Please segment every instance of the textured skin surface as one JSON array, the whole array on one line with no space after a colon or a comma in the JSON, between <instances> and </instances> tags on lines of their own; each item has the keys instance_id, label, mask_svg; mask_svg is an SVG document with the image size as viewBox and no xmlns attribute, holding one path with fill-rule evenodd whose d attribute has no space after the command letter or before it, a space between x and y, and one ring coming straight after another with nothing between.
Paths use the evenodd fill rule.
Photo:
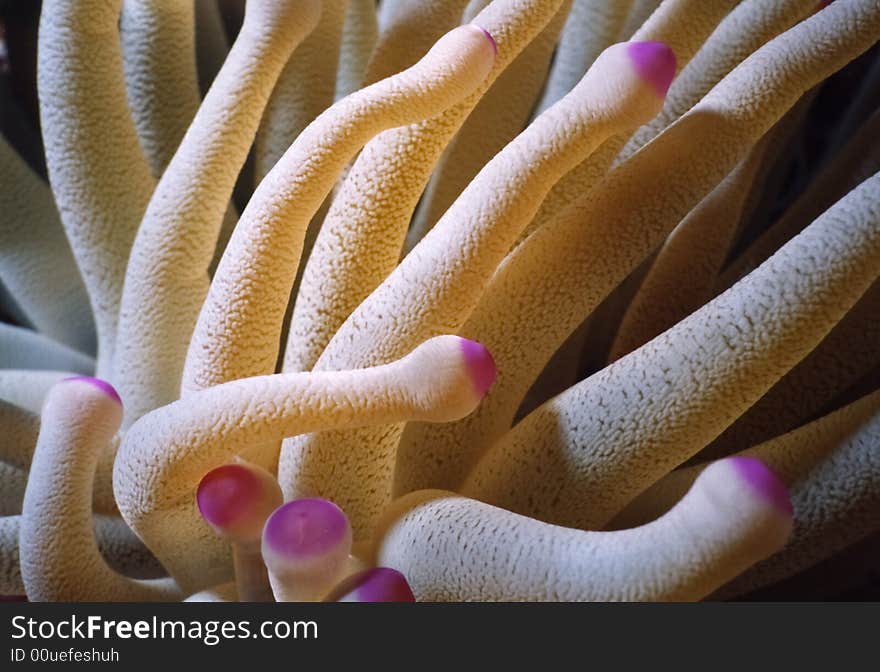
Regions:
<instances>
[{"instance_id":1,"label":"textured skin surface","mask_svg":"<svg viewBox=\"0 0 880 672\"><path fill-rule=\"evenodd\" d=\"M407 235L404 254L408 253L435 224L483 167L524 129L547 76L547 72L559 34L571 5L571 0L564 2L551 21L501 74L475 107L443 155L423 195Z\"/></svg>"},{"instance_id":2,"label":"textured skin surface","mask_svg":"<svg viewBox=\"0 0 880 672\"><path fill-rule=\"evenodd\" d=\"M425 457L455 469L449 478L462 475L476 457L509 427L523 395L555 351L608 294L655 249L686 214L743 158L750 146L798 100L803 93L876 41L880 26L880 8L871 3L838 1L755 52L720 83L695 107L634 156L609 174L600 188L589 193L550 225L539 229L507 256L461 334L487 344L498 364L500 378L476 414L457 426L445 427L424 440L433 453Z\"/></svg>"},{"instance_id":3,"label":"textured skin surface","mask_svg":"<svg viewBox=\"0 0 880 672\"><path fill-rule=\"evenodd\" d=\"M310 368L332 335L351 313L392 271L398 263L406 231L416 205L441 154L485 92L517 55L547 25L563 1L503 0L480 12L472 21L487 31L498 49L491 71L469 97L433 119L384 132L366 145L341 186L325 219L306 267L297 303L315 304L299 309L321 317L310 326L314 334L307 345L296 337L290 346L295 352L285 370L297 367Z\"/></svg>"},{"instance_id":4,"label":"textured skin surface","mask_svg":"<svg viewBox=\"0 0 880 672\"><path fill-rule=\"evenodd\" d=\"M756 401L819 343L880 274L880 173L855 189L747 278L660 336L535 410L489 450L466 480L462 491L469 496L548 521L591 529L604 524L638 493L706 445Z\"/></svg>"},{"instance_id":5,"label":"textured skin surface","mask_svg":"<svg viewBox=\"0 0 880 672\"><path fill-rule=\"evenodd\" d=\"M94 354L96 343L88 296L54 205L52 194L44 183L17 154L4 138L0 137L0 229L0 279L36 330L61 343L88 354Z\"/></svg>"},{"instance_id":6,"label":"textured skin surface","mask_svg":"<svg viewBox=\"0 0 880 672\"><path fill-rule=\"evenodd\" d=\"M561 34L552 65L542 94L535 111L536 117L568 93L584 75L598 55L606 48L617 41L633 0L622 0L615 2L606 2L602 0L574 0Z\"/></svg>"},{"instance_id":7,"label":"textured skin surface","mask_svg":"<svg viewBox=\"0 0 880 672\"><path fill-rule=\"evenodd\" d=\"M244 162L273 87L292 51L317 23L321 8L317 0L275 2L263 0L249 2L243 26L229 55L153 195L136 238L126 274L119 319L119 345L113 361L114 378L127 402L125 427L145 413L178 398L181 374L188 344L208 288L207 271L214 252L220 226L240 168Z\"/></svg>"},{"instance_id":8,"label":"textured skin surface","mask_svg":"<svg viewBox=\"0 0 880 672\"><path fill-rule=\"evenodd\" d=\"M322 0L320 10L320 19L315 27L296 49L289 59L273 89L256 137L255 150L255 176L257 185L297 137L316 117L333 103L341 38L348 0Z\"/></svg>"},{"instance_id":9,"label":"textured skin surface","mask_svg":"<svg viewBox=\"0 0 880 672\"><path fill-rule=\"evenodd\" d=\"M126 98L120 40L117 26L122 0L47 0L42 7L38 44L38 86L41 122L49 179L61 218L91 300L97 334L99 375L108 375L116 339L117 317L129 251L155 183L139 143Z\"/></svg>"},{"instance_id":10,"label":"textured skin surface","mask_svg":"<svg viewBox=\"0 0 880 672\"><path fill-rule=\"evenodd\" d=\"M747 0L735 7L720 23L704 45L682 71L668 93L663 110L648 124L635 133L621 152L617 162L624 160L633 154L691 108L737 65L767 42L783 32L809 14L817 4L811 0Z\"/></svg>"},{"instance_id":11,"label":"textured skin surface","mask_svg":"<svg viewBox=\"0 0 880 672\"><path fill-rule=\"evenodd\" d=\"M338 100L361 88L366 68L378 37L376 6L374 0L349 0L343 27L335 89L335 100Z\"/></svg>"},{"instance_id":12,"label":"textured skin surface","mask_svg":"<svg viewBox=\"0 0 880 672\"><path fill-rule=\"evenodd\" d=\"M640 76L632 58L631 42L611 46L600 56L576 88L546 112L489 162L435 227L389 277L353 314L334 338L347 337L346 352L372 351L372 357L393 355L395 349L426 337L438 329L458 330L473 309L499 263L535 213L538 205L556 181L569 169L580 162L605 139L652 118L663 103L651 83ZM403 443L398 456L394 494L420 488L425 477L423 459L424 443L418 440ZM389 305L395 305L393 328L385 327L377 316L389 313ZM654 57L667 62L672 56L668 48L661 45ZM419 281L422 276L436 279L430 285Z\"/></svg>"},{"instance_id":13,"label":"textured skin surface","mask_svg":"<svg viewBox=\"0 0 880 672\"><path fill-rule=\"evenodd\" d=\"M642 527L619 532L587 532L550 525L444 491L418 491L395 502L378 527L376 557L380 564L400 570L408 579L417 599L434 601L489 600L520 601L563 600L683 601L700 599L747 567L779 550L791 532L791 516L755 492L730 461L719 461L706 470L683 500L663 518Z\"/></svg>"},{"instance_id":14,"label":"textured skin surface","mask_svg":"<svg viewBox=\"0 0 880 672\"><path fill-rule=\"evenodd\" d=\"M687 111L742 60L774 36L782 32L812 8L812 0L793 0L784 4L773 0L746 0L737 6L725 17L726 10L735 3L702 2L695 6L692 2L665 6L632 38L660 40L679 47L676 51L680 72L671 86L660 114L633 135L640 147ZM550 222L597 184L630 140L626 155L631 155L636 148L629 136L621 136L608 143L591 158L573 170L557 184L545 200L530 229L535 230ZM688 30L677 30L679 23L686 16L693 16L698 20L688 24ZM685 58L682 47L694 58Z\"/></svg>"},{"instance_id":15,"label":"textured skin surface","mask_svg":"<svg viewBox=\"0 0 880 672\"><path fill-rule=\"evenodd\" d=\"M635 126L654 115L663 101L635 71L626 45L616 45L608 49L573 92L522 133L487 164L438 224L340 327L315 369L339 369L366 363L376 364L395 358L418 343L445 330L456 332L472 309L496 267L534 213L538 203L561 175L593 150L603 139L628 126ZM317 482L326 497L344 504L360 539L388 500L400 428L379 428L362 432L356 445L383 446L380 450L359 458L358 473L368 469L376 493L367 500L352 502L350 492L357 486L346 479L330 479L322 459L314 457L327 447L300 452L303 441L286 442L279 467L279 479L287 494L301 491L305 482ZM339 443L339 435L317 439L326 446Z\"/></svg>"},{"instance_id":16,"label":"textured skin surface","mask_svg":"<svg viewBox=\"0 0 880 672\"><path fill-rule=\"evenodd\" d=\"M92 373L96 367L93 358L29 329L0 322L0 368L23 368L68 370L80 373Z\"/></svg>"},{"instance_id":17,"label":"textured skin surface","mask_svg":"<svg viewBox=\"0 0 880 672\"><path fill-rule=\"evenodd\" d=\"M404 70L416 63L444 33L461 24L461 19L467 0L436 0L432 2L400 2L386 14L386 20L382 22L376 43L366 68L363 81L366 86Z\"/></svg>"},{"instance_id":18,"label":"textured skin surface","mask_svg":"<svg viewBox=\"0 0 880 672\"><path fill-rule=\"evenodd\" d=\"M173 156L199 106L200 100L196 63L195 32L195 3L176 0L123 0L119 30L122 44L123 62L128 99L138 136L154 177L158 179Z\"/></svg>"},{"instance_id":19,"label":"textured skin surface","mask_svg":"<svg viewBox=\"0 0 880 672\"><path fill-rule=\"evenodd\" d=\"M734 3L726 2L703 3L692 0L671 0L662 4L638 30L631 36L630 40L659 40L670 45L676 55L678 71L684 69L694 55L710 37L713 31ZM559 181L544 200L538 212L524 234L529 234L556 218L565 208L591 190L604 176L633 133L627 132L610 139L592 156L573 169Z\"/></svg>"},{"instance_id":20,"label":"textured skin surface","mask_svg":"<svg viewBox=\"0 0 880 672\"><path fill-rule=\"evenodd\" d=\"M189 348L182 387L184 393L245 376L274 372L284 314L299 261L306 227L350 159L378 131L434 115L471 93L486 76L494 58L489 40L476 26L465 26L446 34L419 63L406 71L354 93L327 110L302 133L258 187L245 210L225 252L202 310Z\"/></svg>"},{"instance_id":21,"label":"textured skin surface","mask_svg":"<svg viewBox=\"0 0 880 672\"><path fill-rule=\"evenodd\" d=\"M757 173L765 159L767 142L763 140L752 148L747 157L680 222L665 241L625 313L612 346L609 361L613 361L637 348L690 314L711 298L714 281L727 255L739 226L741 214Z\"/></svg>"},{"instance_id":22,"label":"textured skin surface","mask_svg":"<svg viewBox=\"0 0 880 672\"><path fill-rule=\"evenodd\" d=\"M788 431L811 419L870 370L880 365L880 282L875 282L855 305L813 351L705 449L700 457L706 459L726 455L752 446Z\"/></svg>"},{"instance_id":23,"label":"textured skin surface","mask_svg":"<svg viewBox=\"0 0 880 672\"><path fill-rule=\"evenodd\" d=\"M98 387L83 379L62 381L52 389L44 405L40 435L34 455L25 494L20 530L21 575L30 601L131 601L180 599L180 592L171 580L142 581L127 578L111 569L101 555L92 533L91 492L97 460L119 428L122 416L122 406Z\"/></svg>"},{"instance_id":24,"label":"textured skin surface","mask_svg":"<svg viewBox=\"0 0 880 672\"><path fill-rule=\"evenodd\" d=\"M138 579L151 579L163 576L166 572L120 517L97 514L94 518L94 535L98 549L110 568L123 575ZM25 587L21 576L19 554L19 535L22 518L19 510L15 513L0 513L0 595L26 595ZM22 477L20 499L24 497L26 477ZM6 474L0 465L0 479ZM0 480L0 485L5 486L7 482Z\"/></svg>"},{"instance_id":25,"label":"textured skin surface","mask_svg":"<svg viewBox=\"0 0 880 672\"><path fill-rule=\"evenodd\" d=\"M471 412L481 398L473 384L474 371L462 352L462 338L446 336L427 341L406 357L388 365L355 371L281 374L237 380L199 392L145 415L128 430L114 464L113 486L119 508L127 522L188 592L221 582L229 575L229 551L199 515L193 495L203 474L238 455L250 460L255 452L268 445L276 452L282 438L310 431L410 420L449 421Z\"/></svg>"},{"instance_id":26,"label":"textured skin surface","mask_svg":"<svg viewBox=\"0 0 880 672\"><path fill-rule=\"evenodd\" d=\"M720 590L718 597L731 597L783 579L815 564L880 529L880 412L880 393L874 393L833 413L784 435L740 453L757 457L768 464L788 485L794 510L794 526L791 539L781 552L754 567ZM626 528L652 520L673 505L706 466L701 465L674 471L645 491L611 522L614 528Z\"/></svg>"}]
</instances>

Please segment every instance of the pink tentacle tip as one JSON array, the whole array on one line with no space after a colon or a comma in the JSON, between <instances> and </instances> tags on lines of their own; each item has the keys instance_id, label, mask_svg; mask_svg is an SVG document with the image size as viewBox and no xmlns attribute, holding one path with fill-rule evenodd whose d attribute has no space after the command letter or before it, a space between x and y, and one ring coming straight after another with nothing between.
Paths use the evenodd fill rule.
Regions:
<instances>
[{"instance_id":1,"label":"pink tentacle tip","mask_svg":"<svg viewBox=\"0 0 880 672\"><path fill-rule=\"evenodd\" d=\"M246 467L236 464L227 464L211 470L203 477L198 486L196 499L199 510L206 521L213 526L221 529L229 525L245 512L262 493L259 479Z\"/></svg>"},{"instance_id":2,"label":"pink tentacle tip","mask_svg":"<svg viewBox=\"0 0 880 672\"><path fill-rule=\"evenodd\" d=\"M497 376L497 368L490 352L485 346L478 342L462 338L461 343L461 349L467 367L469 371L475 392L480 397L484 396L494 382Z\"/></svg>"},{"instance_id":3,"label":"pink tentacle tip","mask_svg":"<svg viewBox=\"0 0 880 672\"><path fill-rule=\"evenodd\" d=\"M87 376L74 376L72 377L66 378L61 382L74 381L79 381L88 383L102 391L106 395L121 405L122 405L122 400L115 388L108 382L98 378Z\"/></svg>"},{"instance_id":4,"label":"pink tentacle tip","mask_svg":"<svg viewBox=\"0 0 880 672\"><path fill-rule=\"evenodd\" d=\"M663 42L651 41L644 42L633 42L628 44L628 53L638 75L650 84L661 98L665 97L676 72L676 58L672 49Z\"/></svg>"},{"instance_id":5,"label":"pink tentacle tip","mask_svg":"<svg viewBox=\"0 0 880 672\"><path fill-rule=\"evenodd\" d=\"M410 587L403 574L396 570L384 567L375 567L355 574L347 578L335 587L324 601L347 602L416 602L415 598Z\"/></svg>"},{"instance_id":6,"label":"pink tentacle tip","mask_svg":"<svg viewBox=\"0 0 880 672\"><path fill-rule=\"evenodd\" d=\"M333 550L343 543L349 533L350 525L344 512L335 504L329 500L317 498L304 498L285 503L274 511L266 522L263 534L264 542L275 552L288 557L320 556Z\"/></svg>"},{"instance_id":7,"label":"pink tentacle tip","mask_svg":"<svg viewBox=\"0 0 880 672\"><path fill-rule=\"evenodd\" d=\"M493 36L489 32L489 31L482 27L475 24L471 24L476 26L486 36L491 44L495 57L498 53L498 46L496 41Z\"/></svg>"},{"instance_id":8,"label":"pink tentacle tip","mask_svg":"<svg viewBox=\"0 0 880 672\"><path fill-rule=\"evenodd\" d=\"M777 474L772 471L765 463L755 457L739 456L729 459L740 476L761 497L789 516L793 515L793 509L787 487Z\"/></svg>"}]
</instances>

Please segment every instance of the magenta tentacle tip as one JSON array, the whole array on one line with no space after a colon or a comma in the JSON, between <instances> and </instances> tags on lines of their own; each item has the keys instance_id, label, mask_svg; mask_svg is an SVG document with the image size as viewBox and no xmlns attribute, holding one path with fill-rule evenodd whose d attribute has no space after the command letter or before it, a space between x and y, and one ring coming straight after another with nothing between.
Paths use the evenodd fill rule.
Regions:
<instances>
[{"instance_id":1,"label":"magenta tentacle tip","mask_svg":"<svg viewBox=\"0 0 880 672\"><path fill-rule=\"evenodd\" d=\"M628 43L628 53L638 75L649 83L660 97L665 97L676 72L676 58L672 49L663 42L653 41Z\"/></svg>"},{"instance_id":2,"label":"magenta tentacle tip","mask_svg":"<svg viewBox=\"0 0 880 672\"><path fill-rule=\"evenodd\" d=\"M747 482L756 493L782 511L789 515L793 515L793 509L786 484L766 464L757 458L745 456L737 456L730 459L741 478Z\"/></svg>"},{"instance_id":3,"label":"magenta tentacle tip","mask_svg":"<svg viewBox=\"0 0 880 672\"><path fill-rule=\"evenodd\" d=\"M489 40L493 49L494 54L497 56L498 52L498 46L496 41L493 36L489 32L489 31L482 27L475 24L471 24L476 26Z\"/></svg>"},{"instance_id":4,"label":"magenta tentacle tip","mask_svg":"<svg viewBox=\"0 0 880 672\"><path fill-rule=\"evenodd\" d=\"M324 555L345 541L349 533L350 525L346 515L338 506L329 500L317 498L307 498L292 501L282 505L273 512L266 522L263 534L264 541L273 551L286 556L299 557Z\"/></svg>"},{"instance_id":5,"label":"magenta tentacle tip","mask_svg":"<svg viewBox=\"0 0 880 672\"><path fill-rule=\"evenodd\" d=\"M409 585L403 574L396 570L384 567L375 567L355 574L347 578L335 587L324 601L349 602L415 602L415 598Z\"/></svg>"},{"instance_id":6,"label":"magenta tentacle tip","mask_svg":"<svg viewBox=\"0 0 880 672\"><path fill-rule=\"evenodd\" d=\"M122 405L122 400L115 388L108 382L101 379L89 376L74 376L72 377L66 378L61 382L76 381L80 381L88 383L102 391L106 395L121 405Z\"/></svg>"},{"instance_id":7,"label":"magenta tentacle tip","mask_svg":"<svg viewBox=\"0 0 880 672\"><path fill-rule=\"evenodd\" d=\"M199 510L207 522L213 526L221 529L227 527L246 512L260 496L262 491L259 479L247 468L238 464L227 464L212 470L203 477L198 486L196 499Z\"/></svg>"},{"instance_id":8,"label":"magenta tentacle tip","mask_svg":"<svg viewBox=\"0 0 880 672\"><path fill-rule=\"evenodd\" d=\"M467 339L461 339L461 350L472 379L474 389L479 397L484 396L496 379L497 369L491 354L485 346L478 342Z\"/></svg>"}]
</instances>

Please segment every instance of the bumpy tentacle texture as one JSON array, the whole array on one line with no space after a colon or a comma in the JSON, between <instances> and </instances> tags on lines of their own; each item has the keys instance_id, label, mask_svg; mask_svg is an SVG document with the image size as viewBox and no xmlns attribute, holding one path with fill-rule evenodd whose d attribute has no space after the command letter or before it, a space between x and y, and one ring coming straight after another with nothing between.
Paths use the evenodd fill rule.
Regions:
<instances>
[{"instance_id":1,"label":"bumpy tentacle texture","mask_svg":"<svg viewBox=\"0 0 880 672\"><path fill-rule=\"evenodd\" d=\"M348 0L322 0L320 10L320 18L316 26L296 49L284 68L273 90L261 122L255 145L255 177L257 183L265 176L301 132L322 112L333 103L339 51Z\"/></svg>"},{"instance_id":2,"label":"bumpy tentacle texture","mask_svg":"<svg viewBox=\"0 0 880 672\"><path fill-rule=\"evenodd\" d=\"M543 112L569 92L583 76L601 52L619 39L622 28L632 4L632 0L624 0L617 2L606 2L602 0L574 0L560 37L552 67L547 78L545 87L536 109L536 116Z\"/></svg>"},{"instance_id":3,"label":"bumpy tentacle texture","mask_svg":"<svg viewBox=\"0 0 880 672\"><path fill-rule=\"evenodd\" d=\"M702 448L756 401L819 343L880 274L880 173L859 186L747 278L660 336L537 409L490 449L464 483L464 494L552 522L590 528L603 525L639 492Z\"/></svg>"},{"instance_id":4,"label":"bumpy tentacle texture","mask_svg":"<svg viewBox=\"0 0 880 672\"><path fill-rule=\"evenodd\" d=\"M94 514L93 519L93 532L97 546L101 555L111 569L119 574L136 579L157 579L167 574L155 558L118 515ZM25 596L26 592L20 569L19 542L22 523L21 508L15 513L2 513L0 519L0 594ZM20 500L24 498L26 478L22 478L20 493ZM6 485L5 481L0 480L0 484ZM167 599L172 599L170 592Z\"/></svg>"},{"instance_id":5,"label":"bumpy tentacle texture","mask_svg":"<svg viewBox=\"0 0 880 672\"><path fill-rule=\"evenodd\" d=\"M28 597L31 601L131 601L180 599L180 593L173 581L167 579L147 580L130 579L113 571L102 557L94 539L91 506L94 475L99 457L119 428L122 417L122 407L116 392L105 382L92 378L74 378L60 383L50 392L44 407L40 435L31 466L21 519L20 538L21 573Z\"/></svg>"},{"instance_id":6,"label":"bumpy tentacle texture","mask_svg":"<svg viewBox=\"0 0 880 672\"><path fill-rule=\"evenodd\" d=\"M790 491L794 512L794 527L791 539L781 552L756 566L723 588L721 594L729 597L778 581L811 566L880 529L880 428L880 393L874 393L816 421L738 454L760 458L785 481ZM625 528L652 520L662 514L676 502L706 466L698 466L676 470L656 483L633 501L612 522L613 527Z\"/></svg>"},{"instance_id":7,"label":"bumpy tentacle texture","mask_svg":"<svg viewBox=\"0 0 880 672\"><path fill-rule=\"evenodd\" d=\"M0 137L0 224L0 279L36 330L57 341L87 354L94 354L96 342L88 296L55 208L51 192L1 135Z\"/></svg>"},{"instance_id":8,"label":"bumpy tentacle texture","mask_svg":"<svg viewBox=\"0 0 880 672\"><path fill-rule=\"evenodd\" d=\"M766 136L736 168L681 221L666 240L626 311L612 346L609 358L611 362L630 352L681 320L711 298L714 280L727 255L740 221L740 217L755 177L766 157L767 140Z\"/></svg>"},{"instance_id":9,"label":"bumpy tentacle texture","mask_svg":"<svg viewBox=\"0 0 880 672\"><path fill-rule=\"evenodd\" d=\"M122 0L76 0L47 0L42 7L38 44L38 83L41 122L50 184L66 232L90 297L97 331L99 376L109 373L116 340L117 318L129 250L155 184L139 142L126 97L118 23Z\"/></svg>"},{"instance_id":10,"label":"bumpy tentacle texture","mask_svg":"<svg viewBox=\"0 0 880 672\"><path fill-rule=\"evenodd\" d=\"M308 370L346 318L396 267L414 209L441 154L479 100L500 74L555 15L564 0L503 0L491 3L473 19L474 23L487 31L497 48L494 64L480 85L467 97L441 114L425 121L385 132L366 145L340 188L324 221L307 264L296 303L317 318L309 323L311 334L306 342L298 334L289 340L292 352L285 365L286 370ZM293 327L298 329L302 320L294 318Z\"/></svg>"},{"instance_id":11,"label":"bumpy tentacle texture","mask_svg":"<svg viewBox=\"0 0 880 672\"><path fill-rule=\"evenodd\" d=\"M340 328L318 363L318 368L337 368L391 360L424 339L444 330L456 331L470 312L499 262L530 220L542 198L562 174L589 154L604 138L649 119L658 110L674 69L674 57L667 46L657 43L618 44L607 49L576 88L515 139L484 168L436 226ZM324 496L338 502L347 510L358 535L364 535L388 501L401 428L380 428L362 431L358 437L331 435L316 438L312 444L290 441L279 468L282 486L296 493L306 482L318 483ZM361 477L368 468L375 493L366 493L345 478L331 477L327 467L343 459L344 445L371 445L371 453L351 454L358 464L350 469Z\"/></svg>"},{"instance_id":12,"label":"bumpy tentacle texture","mask_svg":"<svg viewBox=\"0 0 880 672\"><path fill-rule=\"evenodd\" d=\"M198 320L187 358L182 386L184 393L244 376L274 372L283 318L298 264L307 225L349 160L377 131L434 115L470 94L486 76L494 58L490 39L476 26L464 26L448 33L414 67L352 94L323 113L297 139L254 193L227 247Z\"/></svg>"},{"instance_id":13,"label":"bumpy tentacle texture","mask_svg":"<svg viewBox=\"0 0 880 672\"><path fill-rule=\"evenodd\" d=\"M734 423L729 427L701 453L703 459L726 455L749 447L783 433L814 417L860 379L863 374L880 365L880 282L875 282L818 346Z\"/></svg>"},{"instance_id":14,"label":"bumpy tentacle texture","mask_svg":"<svg viewBox=\"0 0 880 672\"><path fill-rule=\"evenodd\" d=\"M243 26L228 57L156 189L134 243L123 292L119 323L120 343L114 357L114 378L127 402L126 426L148 411L178 398L181 373L190 337L208 289L207 269L213 256L219 229L239 171L245 160L273 86L294 48L315 25L321 9L317 0L275 2L249 1Z\"/></svg>"},{"instance_id":15,"label":"bumpy tentacle texture","mask_svg":"<svg viewBox=\"0 0 880 672\"><path fill-rule=\"evenodd\" d=\"M671 30L681 44L690 46L691 62L676 50L681 72L672 85L662 112L633 136L642 139L640 146L678 118L691 107L742 60L766 42L788 28L816 5L812 0L793 0L781 3L776 0L745 0L721 20L727 7L722 3L705 3L662 6L660 10L632 39L655 39L671 41L663 32ZM627 143L629 136L621 136L610 141L593 157L574 169L556 185L542 205L529 230L533 231L552 221L599 182ZM676 30L679 20L688 15L705 16L696 26L709 27L708 31L699 33L691 27L687 30ZM721 21L713 32L711 17ZM634 153L635 144L630 140L628 154Z\"/></svg>"},{"instance_id":16,"label":"bumpy tentacle texture","mask_svg":"<svg viewBox=\"0 0 880 672\"><path fill-rule=\"evenodd\" d=\"M379 524L377 558L382 565L398 569L407 577L418 600L587 601L591 600L676 601L700 599L747 568L779 550L787 540L792 527L791 506L781 481L758 460L721 460L705 470L679 504L660 519L642 527L617 532L587 532L548 524L444 491L418 491L397 501Z\"/></svg>"},{"instance_id":17,"label":"bumpy tentacle texture","mask_svg":"<svg viewBox=\"0 0 880 672\"><path fill-rule=\"evenodd\" d=\"M429 340L403 359L381 367L343 372L280 374L238 380L204 390L145 415L128 430L117 456L113 476L114 493L124 518L170 572L189 592L227 580L231 571L228 545L219 540L197 511L194 494L202 475L238 454L247 459L266 462L265 455L254 454L267 445L276 452L282 438L326 428L351 427L408 420L449 421L471 412L484 393L487 375L493 375L491 358L481 346L452 335Z\"/></svg>"},{"instance_id":18,"label":"bumpy tentacle texture","mask_svg":"<svg viewBox=\"0 0 880 672\"><path fill-rule=\"evenodd\" d=\"M386 14L364 75L364 84L371 84L388 77L413 65L445 33L459 24L467 0L439 0L431 3L415 2L401 2Z\"/></svg>"},{"instance_id":19,"label":"bumpy tentacle texture","mask_svg":"<svg viewBox=\"0 0 880 672\"><path fill-rule=\"evenodd\" d=\"M120 28L126 85L131 109L138 135L154 177L158 179L173 156L199 106L200 98L197 77L195 41L195 12L194 3L171 0L123 0Z\"/></svg>"},{"instance_id":20,"label":"bumpy tentacle texture","mask_svg":"<svg viewBox=\"0 0 880 672\"><path fill-rule=\"evenodd\" d=\"M564 340L624 278L655 250L688 212L742 159L750 147L809 89L876 41L880 26L880 8L870 2L836 2L759 49L716 86L703 100L642 150L609 174L600 186L566 211L565 215L535 232L505 259L461 333L486 344L497 359L500 379L476 413L455 426L428 429L407 439L424 447L422 461L443 465L433 470L436 480L421 485L455 487L482 451L507 430L528 387Z\"/></svg>"},{"instance_id":21,"label":"bumpy tentacle texture","mask_svg":"<svg viewBox=\"0 0 880 672\"><path fill-rule=\"evenodd\" d=\"M564 2L554 17L542 31L501 74L473 110L442 157L423 196L408 233L404 252L408 253L434 225L486 163L494 156L524 128L543 85L556 42L571 5L570 1Z\"/></svg>"}]
</instances>

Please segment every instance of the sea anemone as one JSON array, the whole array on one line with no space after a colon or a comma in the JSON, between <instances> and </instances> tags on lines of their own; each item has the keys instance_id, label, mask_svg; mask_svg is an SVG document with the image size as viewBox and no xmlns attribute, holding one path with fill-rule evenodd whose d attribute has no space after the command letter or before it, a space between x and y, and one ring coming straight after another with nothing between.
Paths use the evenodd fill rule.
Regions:
<instances>
[{"instance_id":1,"label":"sea anemone","mask_svg":"<svg viewBox=\"0 0 880 672\"><path fill-rule=\"evenodd\" d=\"M824 565L875 552L880 523L880 157L875 137L880 129L880 5L874 0L662 0L269 0L180 2L176 0L47 0L0 5L3 116L0 143L0 426L7 438L0 453L0 594L59 601L162 600L692 600L751 596L838 597L846 587L802 580ZM849 573L859 590L871 590L871 575Z\"/></svg>"}]
</instances>

